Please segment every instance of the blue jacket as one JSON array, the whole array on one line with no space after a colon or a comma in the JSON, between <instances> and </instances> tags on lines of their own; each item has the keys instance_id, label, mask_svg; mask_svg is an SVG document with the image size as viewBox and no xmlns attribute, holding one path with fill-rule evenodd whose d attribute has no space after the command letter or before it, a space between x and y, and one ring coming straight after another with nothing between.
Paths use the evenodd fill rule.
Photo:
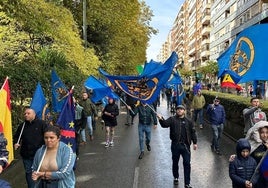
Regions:
<instances>
[{"instance_id":1,"label":"blue jacket","mask_svg":"<svg viewBox=\"0 0 268 188\"><path fill-rule=\"evenodd\" d=\"M217 125L224 124L225 122L225 111L223 106L219 104L220 105L211 104L209 106L208 104L207 110L207 114L209 117L210 123L213 125Z\"/></svg>"},{"instance_id":2,"label":"blue jacket","mask_svg":"<svg viewBox=\"0 0 268 188\"><path fill-rule=\"evenodd\" d=\"M60 141L59 145L56 158L58 169L57 171L52 172L52 178L50 179L55 179L59 180L58 183L58 188L66 188L66 187L70 188L74 188L75 186L75 175L73 169L73 168L75 161L75 155L72 151L71 147ZM33 167L32 165L33 172L37 170L43 155L45 151L46 146L44 144L36 153L34 158Z\"/></svg>"},{"instance_id":3,"label":"blue jacket","mask_svg":"<svg viewBox=\"0 0 268 188\"><path fill-rule=\"evenodd\" d=\"M248 149L250 153L250 151L251 147L247 139L246 139L243 138L238 140L236 149L237 151L237 157L233 160L235 161L230 162L229 167L229 175L232 181L233 187L234 188L245 188L245 184L246 180L250 181L253 174L257 166L257 162L254 159L254 158L249 155L246 157L242 157L241 153L243 149ZM254 185L257 183L258 177L259 176L255 176L252 181L253 186Z\"/></svg>"}]
</instances>

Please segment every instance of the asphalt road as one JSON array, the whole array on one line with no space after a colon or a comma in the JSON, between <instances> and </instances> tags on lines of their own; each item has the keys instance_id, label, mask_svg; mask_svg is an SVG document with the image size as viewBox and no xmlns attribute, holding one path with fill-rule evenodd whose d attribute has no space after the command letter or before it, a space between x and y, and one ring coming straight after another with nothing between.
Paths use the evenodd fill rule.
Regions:
<instances>
[{"instance_id":1,"label":"asphalt road","mask_svg":"<svg viewBox=\"0 0 268 188\"><path fill-rule=\"evenodd\" d=\"M137 124L137 116L132 126L124 126L126 118L125 108L121 108L121 112L118 121L115 134L115 147L104 148L105 140L105 132L101 123L98 122L95 133L94 140L89 142L85 145L80 147L80 155L77 163L76 176L76 188L161 188L184 187L182 159L180 162L180 177L178 186L173 186L172 165L169 135L169 129L164 129L159 126L152 130L152 138L151 145L152 149L149 153L145 148L145 154L142 160L138 159L139 152ZM194 188L231 188L231 182L228 173L228 159L230 154L234 153L235 149L235 142L224 136L222 139L222 156L217 155L210 150L211 131L207 124L201 131L197 126L198 144L198 149L195 151L192 150L192 164L191 183ZM22 188L26 187L21 160L18 160L5 171L0 177L10 182L14 188ZM163 101L157 111L165 117L169 117L170 113L167 111L165 101Z\"/></svg>"}]
</instances>

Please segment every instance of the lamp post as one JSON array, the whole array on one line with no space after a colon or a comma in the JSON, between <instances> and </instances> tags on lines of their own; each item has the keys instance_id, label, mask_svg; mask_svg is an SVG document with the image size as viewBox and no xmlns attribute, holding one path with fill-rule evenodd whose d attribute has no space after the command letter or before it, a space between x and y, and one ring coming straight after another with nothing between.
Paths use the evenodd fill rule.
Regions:
<instances>
[{"instance_id":1,"label":"lamp post","mask_svg":"<svg viewBox=\"0 0 268 188\"><path fill-rule=\"evenodd\" d=\"M86 0L83 0L83 34L84 46L85 50L87 46L87 25L86 10Z\"/></svg>"}]
</instances>

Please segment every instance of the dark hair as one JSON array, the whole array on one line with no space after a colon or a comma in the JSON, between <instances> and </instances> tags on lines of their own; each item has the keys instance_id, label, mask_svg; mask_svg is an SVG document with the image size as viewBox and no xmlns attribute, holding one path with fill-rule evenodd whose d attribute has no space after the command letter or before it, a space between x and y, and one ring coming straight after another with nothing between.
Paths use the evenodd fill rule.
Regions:
<instances>
[{"instance_id":1,"label":"dark hair","mask_svg":"<svg viewBox=\"0 0 268 188\"><path fill-rule=\"evenodd\" d=\"M256 99L260 99L257 97L252 97L250 101L251 102Z\"/></svg>"},{"instance_id":2,"label":"dark hair","mask_svg":"<svg viewBox=\"0 0 268 188\"><path fill-rule=\"evenodd\" d=\"M59 127L54 125L54 126L49 125L48 127L47 125L47 127L44 132L44 133L48 132L52 132L55 133L58 138L60 137L61 132Z\"/></svg>"}]
</instances>

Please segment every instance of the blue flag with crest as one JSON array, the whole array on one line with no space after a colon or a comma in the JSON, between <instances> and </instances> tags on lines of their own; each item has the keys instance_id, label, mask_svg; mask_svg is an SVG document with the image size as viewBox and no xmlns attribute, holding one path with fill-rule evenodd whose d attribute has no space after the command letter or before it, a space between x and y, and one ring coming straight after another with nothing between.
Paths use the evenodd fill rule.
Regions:
<instances>
[{"instance_id":1,"label":"blue flag with crest","mask_svg":"<svg viewBox=\"0 0 268 188\"><path fill-rule=\"evenodd\" d=\"M46 106L47 101L44 95L40 82L38 82L37 86L35 91L31 102L30 107L32 109L36 112L37 117L40 119L42 119L42 114L45 104Z\"/></svg>"},{"instance_id":2,"label":"blue flag with crest","mask_svg":"<svg viewBox=\"0 0 268 188\"><path fill-rule=\"evenodd\" d=\"M135 99L148 104L152 104L157 98L159 96L160 92L164 85L168 80L169 79L174 67L178 60L178 56L174 51L169 58L168 58L164 64L161 64L157 65L156 64L157 68L151 68L147 69L146 66L151 66L146 64L144 69L145 69L141 75L137 76L114 76L110 75L101 69L99 69L100 73L106 77L112 84L119 88L128 95ZM155 66L155 64L152 66L151 67Z\"/></svg>"},{"instance_id":3,"label":"blue flag with crest","mask_svg":"<svg viewBox=\"0 0 268 188\"><path fill-rule=\"evenodd\" d=\"M268 66L266 66L267 57L268 37L267 33L268 31L268 24L260 24L249 27L241 32L236 38L228 49L217 59L219 67L219 75L223 75L224 70L232 70L241 77L239 83L244 83L255 80L268 80L268 75L266 69L263 68Z\"/></svg>"},{"instance_id":4,"label":"blue flag with crest","mask_svg":"<svg viewBox=\"0 0 268 188\"><path fill-rule=\"evenodd\" d=\"M63 83L58 76L55 71L56 70L52 70L51 76L51 80L52 96L52 107L54 112L61 112L62 107L66 100L69 92L65 85Z\"/></svg>"}]
</instances>

